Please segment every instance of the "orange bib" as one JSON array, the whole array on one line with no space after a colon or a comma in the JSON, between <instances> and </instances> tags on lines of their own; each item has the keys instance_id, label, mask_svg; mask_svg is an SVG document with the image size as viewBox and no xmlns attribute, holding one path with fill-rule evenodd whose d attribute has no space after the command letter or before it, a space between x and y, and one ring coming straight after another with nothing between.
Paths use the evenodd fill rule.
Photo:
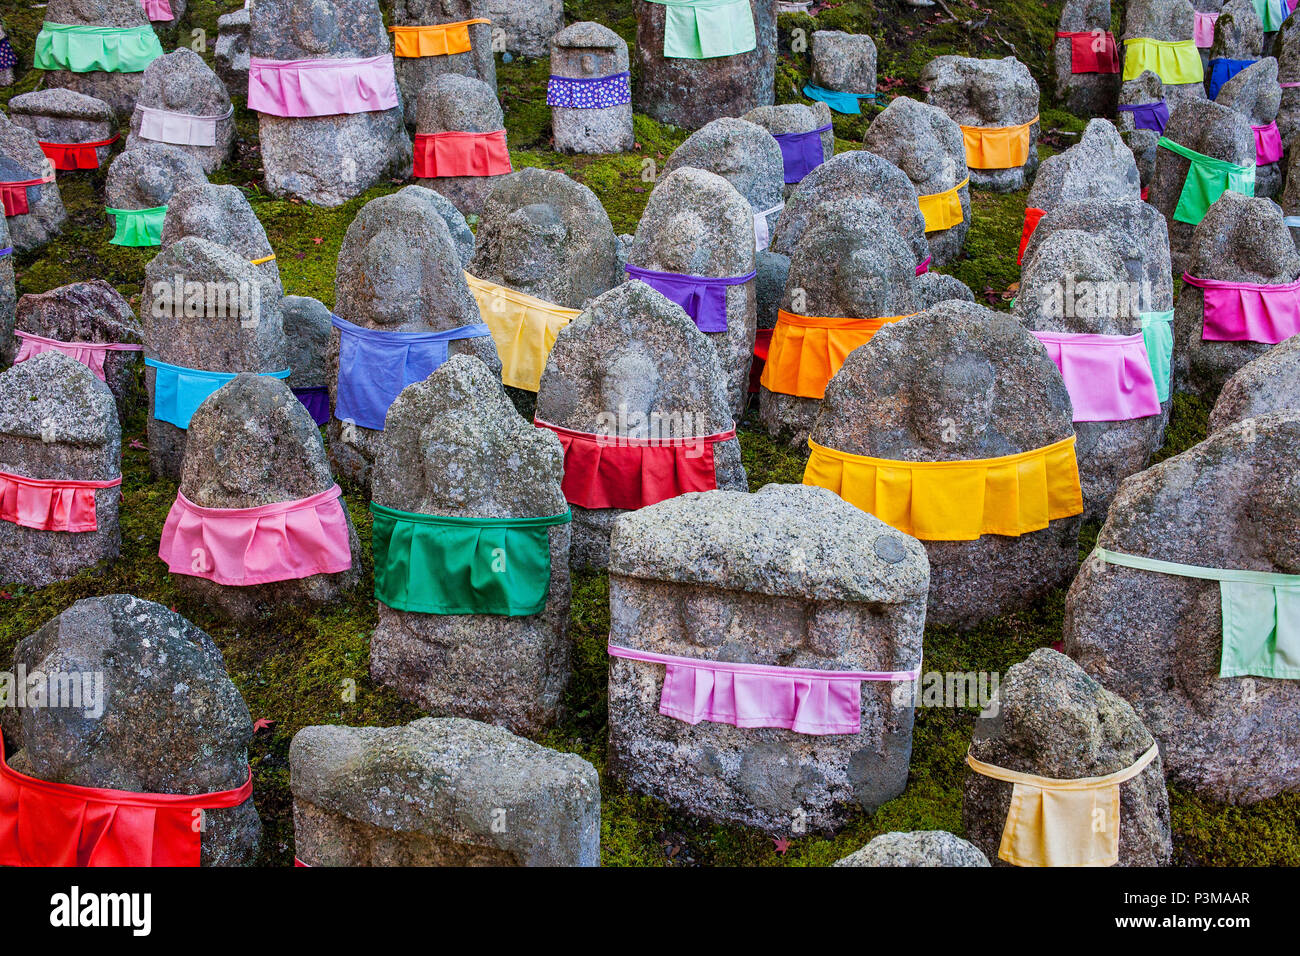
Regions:
<instances>
[{"instance_id":1,"label":"orange bib","mask_svg":"<svg viewBox=\"0 0 1300 956\"><path fill-rule=\"evenodd\" d=\"M760 383L771 392L806 398L823 399L827 383L839 370L850 352L869 341L885 325L911 316L900 316L864 319L817 317L805 316L779 310L777 323L772 332L768 355Z\"/></svg>"},{"instance_id":2,"label":"orange bib","mask_svg":"<svg viewBox=\"0 0 1300 956\"><path fill-rule=\"evenodd\" d=\"M491 23L488 19L478 18L458 22L424 26L395 26L387 28L394 36L394 56L401 58L415 58L465 53L471 51L470 25Z\"/></svg>"}]
</instances>

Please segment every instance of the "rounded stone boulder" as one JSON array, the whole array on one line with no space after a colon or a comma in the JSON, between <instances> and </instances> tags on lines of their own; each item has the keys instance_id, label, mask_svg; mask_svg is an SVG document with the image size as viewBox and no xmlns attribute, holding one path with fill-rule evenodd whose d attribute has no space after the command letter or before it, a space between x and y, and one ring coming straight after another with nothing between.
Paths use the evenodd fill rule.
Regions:
<instances>
[{"instance_id":1,"label":"rounded stone boulder","mask_svg":"<svg viewBox=\"0 0 1300 956\"><path fill-rule=\"evenodd\" d=\"M846 454L910 462L940 462L981 460L1023 454L1062 442L1074 435L1070 400L1063 379L1042 345L1014 318L972 303L948 301L910 318L886 325L865 345L851 352L829 385L811 437L818 445ZM932 571L927 620L940 625L972 626L982 620L1026 607L1069 582L1077 565L1077 537L1081 519L1077 514L1051 520L1047 527L1017 536L987 534L971 541L925 541Z\"/></svg>"},{"instance_id":2,"label":"rounded stone boulder","mask_svg":"<svg viewBox=\"0 0 1300 956\"><path fill-rule=\"evenodd\" d=\"M1106 776L1128 769L1155 744L1155 738L1129 703L1094 680L1069 658L1050 649L1040 649L1006 671L992 706L977 719L969 754L978 760L1009 771L1061 780ZM1135 776L1119 785L1119 821L1094 816L1087 822L1109 828L1118 825L1118 867L1168 866L1172 855L1170 808L1160 753ZM963 791L962 821L968 838L996 865L1008 865L998 854L1012 799L1013 785L967 769Z\"/></svg>"},{"instance_id":3,"label":"rounded stone boulder","mask_svg":"<svg viewBox=\"0 0 1300 956\"><path fill-rule=\"evenodd\" d=\"M1224 676L1224 586L1216 580L1114 565L1094 554L1085 561L1066 598L1064 650L1117 694L1130 702L1159 742L1170 781L1214 802L1247 805L1300 789L1300 743L1294 729L1300 719L1300 685L1285 678L1285 651L1277 641L1283 676ZM1203 442L1123 482L1096 543L1109 552L1203 568L1300 575L1300 467L1294 452L1300 439L1300 415L1292 409L1219 426Z\"/></svg>"},{"instance_id":4,"label":"rounded stone boulder","mask_svg":"<svg viewBox=\"0 0 1300 956\"><path fill-rule=\"evenodd\" d=\"M912 183L918 196L941 194L956 189L962 212L962 221L946 229L925 232L925 238L935 266L944 265L958 258L971 222L969 175L963 137L960 127L942 109L905 97L896 97L883 111L873 118L864 139L864 149L879 156L901 170Z\"/></svg>"},{"instance_id":5,"label":"rounded stone boulder","mask_svg":"<svg viewBox=\"0 0 1300 956\"><path fill-rule=\"evenodd\" d=\"M990 867L988 859L977 846L946 831L886 832L872 839L866 846L832 865L839 867Z\"/></svg>"}]
</instances>

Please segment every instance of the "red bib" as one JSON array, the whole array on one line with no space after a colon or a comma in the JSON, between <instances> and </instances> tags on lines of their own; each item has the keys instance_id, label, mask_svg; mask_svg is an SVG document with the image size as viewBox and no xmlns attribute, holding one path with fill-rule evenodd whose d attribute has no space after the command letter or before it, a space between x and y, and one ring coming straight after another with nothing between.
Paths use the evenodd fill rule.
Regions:
<instances>
[{"instance_id":1,"label":"red bib","mask_svg":"<svg viewBox=\"0 0 1300 956\"><path fill-rule=\"evenodd\" d=\"M240 806L252 796L252 776L238 789L195 796L145 793L53 783L17 773L3 759L3 741L0 737L0 866L199 866L202 810Z\"/></svg>"},{"instance_id":2,"label":"red bib","mask_svg":"<svg viewBox=\"0 0 1300 956\"><path fill-rule=\"evenodd\" d=\"M714 444L736 437L735 429L712 436L674 439L632 439L574 431L537 420L534 425L554 431L564 448L564 475L562 486L566 499L572 504L591 509L615 508L634 510L689 492L716 490Z\"/></svg>"},{"instance_id":3,"label":"red bib","mask_svg":"<svg viewBox=\"0 0 1300 956\"><path fill-rule=\"evenodd\" d=\"M108 139L96 142L80 143L52 143L40 142L39 145L56 170L69 171L97 169L100 165L96 148L107 146L116 141L119 137L115 135Z\"/></svg>"},{"instance_id":4,"label":"red bib","mask_svg":"<svg viewBox=\"0 0 1300 956\"><path fill-rule=\"evenodd\" d=\"M1109 31L1057 32L1056 37L1071 40L1071 73L1076 74L1116 74L1120 72L1120 64L1115 36Z\"/></svg>"}]
</instances>

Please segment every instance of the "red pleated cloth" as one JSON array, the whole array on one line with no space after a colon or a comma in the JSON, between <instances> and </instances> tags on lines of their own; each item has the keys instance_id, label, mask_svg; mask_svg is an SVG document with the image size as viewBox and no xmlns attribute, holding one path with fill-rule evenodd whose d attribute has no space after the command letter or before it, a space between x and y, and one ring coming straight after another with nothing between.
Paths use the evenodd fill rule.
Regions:
<instances>
[{"instance_id":1,"label":"red pleated cloth","mask_svg":"<svg viewBox=\"0 0 1300 956\"><path fill-rule=\"evenodd\" d=\"M1016 264L1021 265L1027 245L1045 211L1034 207L1027 207L1022 232Z\"/></svg>"},{"instance_id":2,"label":"red pleated cloth","mask_svg":"<svg viewBox=\"0 0 1300 956\"><path fill-rule=\"evenodd\" d=\"M27 192L28 188L54 182L56 177L52 173L45 177L21 181L0 182L0 205L6 217L29 214L30 210Z\"/></svg>"},{"instance_id":3,"label":"red pleated cloth","mask_svg":"<svg viewBox=\"0 0 1300 956\"><path fill-rule=\"evenodd\" d=\"M1115 36L1109 31L1094 30L1083 32L1057 32L1056 37L1071 39L1071 73L1076 74L1115 74L1120 72L1120 63Z\"/></svg>"},{"instance_id":4,"label":"red pleated cloth","mask_svg":"<svg viewBox=\"0 0 1300 956\"><path fill-rule=\"evenodd\" d=\"M40 142L38 144L55 169L61 171L91 170L99 167L97 148L110 145L120 137L115 135L107 139L95 142L79 143L62 143Z\"/></svg>"},{"instance_id":5,"label":"red pleated cloth","mask_svg":"<svg viewBox=\"0 0 1300 956\"><path fill-rule=\"evenodd\" d=\"M53 783L21 774L11 769L3 759L3 742L0 738L0 866L199 866L202 810L236 807L252 797L252 776L238 789L195 796L145 793Z\"/></svg>"},{"instance_id":6,"label":"red pleated cloth","mask_svg":"<svg viewBox=\"0 0 1300 956\"><path fill-rule=\"evenodd\" d=\"M0 470L0 519L32 530L68 532L93 532L98 530L95 494L97 490L120 486L122 478L98 481L33 479Z\"/></svg>"},{"instance_id":7,"label":"red pleated cloth","mask_svg":"<svg viewBox=\"0 0 1300 956\"><path fill-rule=\"evenodd\" d=\"M416 135L414 147L414 177L419 178L482 176L494 176L513 172L506 141L506 131L502 130L484 133L453 131Z\"/></svg>"},{"instance_id":8,"label":"red pleated cloth","mask_svg":"<svg viewBox=\"0 0 1300 956\"><path fill-rule=\"evenodd\" d=\"M751 372L748 391L752 394L758 393L762 373L769 351L774 329L757 329L753 351L754 356L751 366Z\"/></svg>"},{"instance_id":9,"label":"red pleated cloth","mask_svg":"<svg viewBox=\"0 0 1300 956\"><path fill-rule=\"evenodd\" d=\"M562 486L566 499L572 504L589 509L613 508L635 510L685 493L717 489L713 445L736 437L735 429L709 436L672 439L633 439L574 431L538 420L534 425L552 430L559 438L564 449L564 474Z\"/></svg>"}]
</instances>

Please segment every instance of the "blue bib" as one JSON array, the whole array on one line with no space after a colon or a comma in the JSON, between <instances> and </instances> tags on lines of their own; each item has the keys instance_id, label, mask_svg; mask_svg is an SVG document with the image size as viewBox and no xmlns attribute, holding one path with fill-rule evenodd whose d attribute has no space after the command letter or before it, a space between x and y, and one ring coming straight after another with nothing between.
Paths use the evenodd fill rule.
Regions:
<instances>
[{"instance_id":1,"label":"blue bib","mask_svg":"<svg viewBox=\"0 0 1300 956\"><path fill-rule=\"evenodd\" d=\"M1235 75L1258 61L1251 59L1244 59L1214 58L1209 61L1210 72L1209 76L1208 99L1214 100L1222 86Z\"/></svg>"},{"instance_id":2,"label":"blue bib","mask_svg":"<svg viewBox=\"0 0 1300 956\"><path fill-rule=\"evenodd\" d=\"M487 324L477 323L446 331L406 333L362 328L332 314L331 322L341 335L335 418L372 430L383 431L388 409L403 389L413 383L423 381L447 360L449 341L490 336Z\"/></svg>"},{"instance_id":3,"label":"blue bib","mask_svg":"<svg viewBox=\"0 0 1300 956\"><path fill-rule=\"evenodd\" d=\"M829 90L808 82L803 88L803 94L811 99L825 103L834 111L849 115L861 115L860 100L865 99L875 100L877 94L873 92L860 94Z\"/></svg>"},{"instance_id":4,"label":"blue bib","mask_svg":"<svg viewBox=\"0 0 1300 956\"><path fill-rule=\"evenodd\" d=\"M167 364L147 357L144 364L155 369L153 417L157 420L169 423L181 429L188 429L193 414L203 401L238 374L198 370ZM287 378L290 373L289 368L281 371L256 373L279 379Z\"/></svg>"}]
</instances>

